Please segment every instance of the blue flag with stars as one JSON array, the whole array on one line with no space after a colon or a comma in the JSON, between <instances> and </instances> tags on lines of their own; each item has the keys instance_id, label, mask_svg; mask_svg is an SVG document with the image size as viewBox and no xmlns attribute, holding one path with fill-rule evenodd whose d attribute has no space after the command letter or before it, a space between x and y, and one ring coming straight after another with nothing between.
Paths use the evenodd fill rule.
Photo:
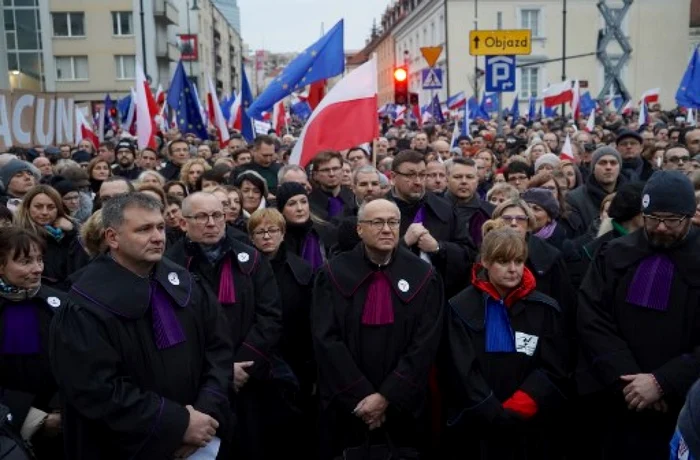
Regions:
<instances>
[{"instance_id":1,"label":"blue flag with stars","mask_svg":"<svg viewBox=\"0 0 700 460\"><path fill-rule=\"evenodd\" d=\"M192 133L201 139L207 139L208 137L206 126L202 118L199 101L197 99L196 94L191 81L187 78L182 61L179 61L178 65L172 80L171 80L167 95L167 103L175 111L176 115L177 125L182 134Z\"/></svg>"},{"instance_id":2,"label":"blue flag with stars","mask_svg":"<svg viewBox=\"0 0 700 460\"><path fill-rule=\"evenodd\" d=\"M299 91L308 85L320 80L326 79L343 73L345 69L345 61L343 36L344 30L342 19L331 30L315 43L305 50L286 66L279 76L273 80L248 109L248 114L255 118L261 118L263 111L272 111L274 104L295 91Z\"/></svg>"},{"instance_id":3,"label":"blue flag with stars","mask_svg":"<svg viewBox=\"0 0 700 460\"><path fill-rule=\"evenodd\" d=\"M241 101L241 134L248 143L253 143L255 136L252 119L247 112L253 101L252 92L246 75L244 66L241 66L242 72L242 86L240 95Z\"/></svg>"},{"instance_id":4,"label":"blue flag with stars","mask_svg":"<svg viewBox=\"0 0 700 460\"><path fill-rule=\"evenodd\" d=\"M696 48L685 72L676 94L676 101L679 106L696 109L700 109L700 69L697 68L698 60L698 49Z\"/></svg>"}]
</instances>

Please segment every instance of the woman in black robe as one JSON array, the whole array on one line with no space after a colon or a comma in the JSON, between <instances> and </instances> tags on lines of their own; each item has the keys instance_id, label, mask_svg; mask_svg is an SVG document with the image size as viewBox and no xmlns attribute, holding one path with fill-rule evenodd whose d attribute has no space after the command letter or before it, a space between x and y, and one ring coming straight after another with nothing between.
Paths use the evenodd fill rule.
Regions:
<instances>
[{"instance_id":1,"label":"woman in black robe","mask_svg":"<svg viewBox=\"0 0 700 460\"><path fill-rule=\"evenodd\" d=\"M525 265L527 245L515 230L502 228L487 233L482 244L481 263L473 266L472 285L449 301L446 326L446 353L444 357L443 373L448 422L448 442L452 458L507 459L547 458L547 431L543 422L548 416L547 412L557 407L564 399L561 390L567 371L567 342L561 310L555 300L537 291L535 277Z\"/></svg>"},{"instance_id":2,"label":"woman in black robe","mask_svg":"<svg viewBox=\"0 0 700 460\"><path fill-rule=\"evenodd\" d=\"M311 456L316 443L315 426L317 403L314 393L316 381L316 369L311 340L310 319L310 310L313 282L313 271L309 263L285 249L285 218L277 211L270 208L254 212L248 221L250 237L257 250L269 259L280 291L283 325L281 338L277 347L280 360L273 370L280 377L275 379L280 390L279 412L277 417L271 417L271 429L275 430L279 439L277 455L281 458L285 453L292 452L303 457L304 453ZM283 372L290 368L293 374L285 376Z\"/></svg>"},{"instance_id":3,"label":"woman in black robe","mask_svg":"<svg viewBox=\"0 0 700 460\"><path fill-rule=\"evenodd\" d=\"M31 443L39 459L63 459L60 406L57 393L58 389L50 367L48 342L50 325L56 311L65 304L63 294L41 284L44 244L36 235L24 229L10 228L0 230L0 385L2 392L0 403L7 406L10 411L12 424L27 442Z\"/></svg>"}]
</instances>

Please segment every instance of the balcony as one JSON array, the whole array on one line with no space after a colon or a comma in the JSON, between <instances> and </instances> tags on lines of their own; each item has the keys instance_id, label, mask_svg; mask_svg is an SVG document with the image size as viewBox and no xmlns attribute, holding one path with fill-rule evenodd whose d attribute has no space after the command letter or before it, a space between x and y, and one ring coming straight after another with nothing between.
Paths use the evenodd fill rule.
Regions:
<instances>
[{"instance_id":1,"label":"balcony","mask_svg":"<svg viewBox=\"0 0 700 460\"><path fill-rule=\"evenodd\" d=\"M156 54L157 58L162 59L166 59L169 61L178 61L180 58L180 52L177 46L173 43L161 40L156 43Z\"/></svg>"},{"instance_id":2,"label":"balcony","mask_svg":"<svg viewBox=\"0 0 700 460\"><path fill-rule=\"evenodd\" d=\"M178 25L178 21L179 11L177 7L169 0L154 0L154 17L156 21L164 21L166 25Z\"/></svg>"}]
</instances>

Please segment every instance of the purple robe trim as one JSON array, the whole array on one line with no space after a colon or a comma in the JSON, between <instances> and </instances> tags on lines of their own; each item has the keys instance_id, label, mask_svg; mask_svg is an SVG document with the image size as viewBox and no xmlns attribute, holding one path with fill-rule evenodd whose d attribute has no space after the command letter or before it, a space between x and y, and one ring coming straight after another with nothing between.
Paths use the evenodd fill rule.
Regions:
<instances>
[{"instance_id":1,"label":"purple robe trim","mask_svg":"<svg viewBox=\"0 0 700 460\"><path fill-rule=\"evenodd\" d=\"M342 213L344 209L344 204L343 200L339 197L329 197L327 206L328 216L330 218L336 217Z\"/></svg>"},{"instance_id":2,"label":"purple robe trim","mask_svg":"<svg viewBox=\"0 0 700 460\"><path fill-rule=\"evenodd\" d=\"M472 217L469 223L469 232L473 242L478 247L480 247L483 239L482 230L483 224L489 219L481 212L476 212Z\"/></svg>"},{"instance_id":3,"label":"purple robe trim","mask_svg":"<svg viewBox=\"0 0 700 460\"><path fill-rule=\"evenodd\" d=\"M153 328L156 345L158 349L164 349L172 347L186 340L183 330L174 312L174 308L170 297L164 289L156 282L151 282L151 302Z\"/></svg>"},{"instance_id":4,"label":"purple robe trim","mask_svg":"<svg viewBox=\"0 0 700 460\"><path fill-rule=\"evenodd\" d=\"M424 206L420 206L414 218L412 223L418 223L423 224L425 219L425 211Z\"/></svg>"},{"instance_id":5,"label":"purple robe trim","mask_svg":"<svg viewBox=\"0 0 700 460\"><path fill-rule=\"evenodd\" d=\"M7 304L4 308L3 319L4 325L2 347L2 353L6 354L21 355L38 354L41 350L39 330L39 319L38 312L35 306L31 304Z\"/></svg>"},{"instance_id":6,"label":"purple robe trim","mask_svg":"<svg viewBox=\"0 0 700 460\"><path fill-rule=\"evenodd\" d=\"M235 288L234 283L230 256L226 256L222 264L219 283L218 301L222 304L232 304L236 302Z\"/></svg>"},{"instance_id":7,"label":"purple robe trim","mask_svg":"<svg viewBox=\"0 0 700 460\"><path fill-rule=\"evenodd\" d=\"M380 325L393 324L394 320L394 316L392 296L392 289L388 279L383 272L379 271L372 274L364 305L361 323L364 325Z\"/></svg>"},{"instance_id":8,"label":"purple robe trim","mask_svg":"<svg viewBox=\"0 0 700 460\"><path fill-rule=\"evenodd\" d=\"M312 267L314 271L323 265L323 258L318 237L311 231L305 236L301 254L302 258L308 262Z\"/></svg>"},{"instance_id":9,"label":"purple robe trim","mask_svg":"<svg viewBox=\"0 0 700 460\"><path fill-rule=\"evenodd\" d=\"M669 303L672 282L675 268L673 262L665 255L657 254L648 257L642 260L637 269L627 292L626 300L630 303L636 305L661 311L666 311Z\"/></svg>"}]
</instances>

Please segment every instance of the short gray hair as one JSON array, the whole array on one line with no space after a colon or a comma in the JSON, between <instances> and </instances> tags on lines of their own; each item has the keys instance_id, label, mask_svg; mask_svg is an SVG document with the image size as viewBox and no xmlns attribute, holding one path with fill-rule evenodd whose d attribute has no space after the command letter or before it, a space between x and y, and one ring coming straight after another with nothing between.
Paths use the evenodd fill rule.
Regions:
<instances>
[{"instance_id":1,"label":"short gray hair","mask_svg":"<svg viewBox=\"0 0 700 460\"><path fill-rule=\"evenodd\" d=\"M303 168L298 165L294 164L289 164L284 166L279 170L278 175L278 185L282 185L285 181L284 178L287 173L293 171L299 171L305 174L306 176L306 172Z\"/></svg>"},{"instance_id":2,"label":"short gray hair","mask_svg":"<svg viewBox=\"0 0 700 460\"><path fill-rule=\"evenodd\" d=\"M401 215L401 211L395 202L388 200L384 198L379 198L368 202L363 202L359 207L357 216L358 222L364 219L366 210L366 206L371 203L375 203L379 202L384 201L391 204L396 210L400 219Z\"/></svg>"},{"instance_id":3,"label":"short gray hair","mask_svg":"<svg viewBox=\"0 0 700 460\"><path fill-rule=\"evenodd\" d=\"M153 211L163 212L163 205L157 200L151 196L140 192L129 192L131 193L121 194L116 196L107 201L102 207L102 221L104 229L111 228L115 229L120 227L123 223L125 210L129 208L138 208Z\"/></svg>"},{"instance_id":4,"label":"short gray hair","mask_svg":"<svg viewBox=\"0 0 700 460\"><path fill-rule=\"evenodd\" d=\"M374 173L378 175L378 180L381 175L382 175L374 166L370 165L364 165L354 170L352 177L353 183L354 186L357 182L357 178L359 174L363 174Z\"/></svg>"}]
</instances>

